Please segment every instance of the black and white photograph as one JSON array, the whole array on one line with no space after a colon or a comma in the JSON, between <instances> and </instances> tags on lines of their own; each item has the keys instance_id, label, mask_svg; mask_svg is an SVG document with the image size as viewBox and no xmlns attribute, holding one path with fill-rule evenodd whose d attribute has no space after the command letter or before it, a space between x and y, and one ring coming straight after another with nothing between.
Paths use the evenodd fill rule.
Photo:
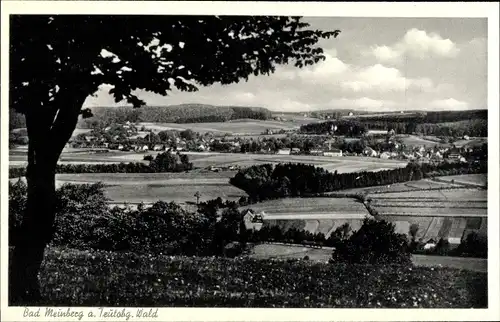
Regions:
<instances>
[{"instance_id":1,"label":"black and white photograph","mask_svg":"<svg viewBox=\"0 0 500 322\"><path fill-rule=\"evenodd\" d=\"M339 319L338 313L294 313L294 309L377 309L363 319L499 320L498 306L498 163L499 110L498 87L498 4L407 4L391 15L390 4L350 4L350 11L332 3L295 4L277 3L211 2L205 13L197 2L110 2L106 5L83 0L59 6L57 1L38 2L2 1L2 94L1 115L2 321L149 321L194 318L171 315L169 308L291 309L257 315L258 320ZM252 309L220 315L200 314L200 320L251 320ZM419 316L421 310L386 312L382 309L472 309L458 315L451 310Z\"/></svg>"}]
</instances>

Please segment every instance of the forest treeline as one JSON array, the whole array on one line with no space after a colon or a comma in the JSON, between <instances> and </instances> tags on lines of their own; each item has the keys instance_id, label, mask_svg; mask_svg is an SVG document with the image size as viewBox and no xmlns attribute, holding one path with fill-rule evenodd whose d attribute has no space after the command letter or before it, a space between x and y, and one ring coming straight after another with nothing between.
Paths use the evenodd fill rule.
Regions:
<instances>
[{"instance_id":1,"label":"forest treeline","mask_svg":"<svg viewBox=\"0 0 500 322\"><path fill-rule=\"evenodd\" d=\"M265 120L271 117L271 112L266 109L258 107L217 106L197 104L180 104L182 105L164 106L148 106L143 108L137 109L130 107L101 107L92 109L94 116L90 118L81 120L79 126L83 128L92 128L106 126L113 124L122 124L128 121L132 123L142 122L163 123L192 123L223 122L238 119L252 119Z\"/></svg>"},{"instance_id":2,"label":"forest treeline","mask_svg":"<svg viewBox=\"0 0 500 322\"><path fill-rule=\"evenodd\" d=\"M384 114L379 115L375 114L369 116L363 115L346 119L333 120L319 123L306 124L301 127L301 133L318 134L335 133L336 135L356 136L364 133L368 130L394 130L396 134L406 134L419 133L424 135L447 136L461 136L466 135L476 137L486 137L488 124L487 117L487 110L473 110L469 111L442 111L422 113L400 114L394 114L390 115ZM333 133L332 129L337 125L337 130Z\"/></svg>"},{"instance_id":3,"label":"forest treeline","mask_svg":"<svg viewBox=\"0 0 500 322\"><path fill-rule=\"evenodd\" d=\"M306 196L347 189L385 185L422 179L426 177L442 175L453 175L475 173L487 173L487 161L476 163L441 163L437 165L427 164L409 163L406 167L375 172L333 173L322 168L311 165L289 163L256 165L241 170L230 180L231 184L245 191L248 195L248 202L251 203L271 199Z\"/></svg>"}]
</instances>

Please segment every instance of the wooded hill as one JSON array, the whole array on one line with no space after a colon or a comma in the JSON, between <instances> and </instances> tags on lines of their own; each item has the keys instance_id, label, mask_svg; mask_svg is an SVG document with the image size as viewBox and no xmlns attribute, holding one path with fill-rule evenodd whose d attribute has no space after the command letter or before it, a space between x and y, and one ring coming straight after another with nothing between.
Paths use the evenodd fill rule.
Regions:
<instances>
[{"instance_id":1,"label":"wooded hill","mask_svg":"<svg viewBox=\"0 0 500 322\"><path fill-rule=\"evenodd\" d=\"M300 130L307 133L324 134L329 132L332 125L336 125L348 122L352 122L356 124L360 127L371 130L389 130L393 129L397 134L404 134L421 133L425 135L448 136L460 136L465 135L482 137L487 136L487 110L471 110L467 111L447 111L425 112L385 113L380 113L362 114L345 117L345 116L338 120L319 123L313 123L302 126Z\"/></svg>"},{"instance_id":2,"label":"wooded hill","mask_svg":"<svg viewBox=\"0 0 500 322\"><path fill-rule=\"evenodd\" d=\"M80 120L79 127L85 128L89 128L98 123L104 123L107 125L112 123L139 122L172 123L194 123L217 122L223 122L236 119L254 119L265 120L271 117L271 112L265 108L257 107L221 106L217 106L201 104L179 104L181 105L159 106L148 106L137 109L130 107L96 107L92 109L94 116L88 119Z\"/></svg>"}]
</instances>

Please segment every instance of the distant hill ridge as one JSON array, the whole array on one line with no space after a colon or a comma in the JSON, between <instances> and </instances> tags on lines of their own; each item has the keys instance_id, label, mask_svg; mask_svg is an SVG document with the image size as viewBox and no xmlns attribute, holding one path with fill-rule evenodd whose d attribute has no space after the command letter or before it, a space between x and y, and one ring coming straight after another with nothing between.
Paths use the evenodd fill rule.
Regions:
<instances>
[{"instance_id":1,"label":"distant hill ridge","mask_svg":"<svg viewBox=\"0 0 500 322\"><path fill-rule=\"evenodd\" d=\"M109 123L138 122L173 123L194 123L217 122L222 122L239 119L248 119L265 120L273 117L270 111L262 107L240 106L219 106L204 104L188 104L171 105L167 106L147 106L135 109L131 107L96 107L92 108L94 117L80 121L79 127L88 127L97 122Z\"/></svg>"}]
</instances>

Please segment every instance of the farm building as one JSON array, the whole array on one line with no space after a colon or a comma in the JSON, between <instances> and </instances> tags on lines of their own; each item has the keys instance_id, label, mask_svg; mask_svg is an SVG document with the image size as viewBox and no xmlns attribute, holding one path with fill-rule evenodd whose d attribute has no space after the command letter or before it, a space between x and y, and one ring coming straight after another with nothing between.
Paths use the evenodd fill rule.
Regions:
<instances>
[{"instance_id":1,"label":"farm building","mask_svg":"<svg viewBox=\"0 0 500 322\"><path fill-rule=\"evenodd\" d=\"M436 241L435 243L434 239L429 239L431 240L428 240L425 244L423 248L425 249L423 250L427 250L434 249L436 246Z\"/></svg>"},{"instance_id":2,"label":"farm building","mask_svg":"<svg viewBox=\"0 0 500 322\"><path fill-rule=\"evenodd\" d=\"M291 149L279 149L277 153L277 154L284 155L290 155L291 151Z\"/></svg>"},{"instance_id":3,"label":"farm building","mask_svg":"<svg viewBox=\"0 0 500 322\"><path fill-rule=\"evenodd\" d=\"M292 148L291 151L292 154L299 154L300 153L300 149L298 148Z\"/></svg>"},{"instance_id":4,"label":"farm building","mask_svg":"<svg viewBox=\"0 0 500 322\"><path fill-rule=\"evenodd\" d=\"M367 156L374 157L378 156L377 155L377 152L372 148L371 147L367 147L363 150L363 154Z\"/></svg>"},{"instance_id":5,"label":"farm building","mask_svg":"<svg viewBox=\"0 0 500 322\"><path fill-rule=\"evenodd\" d=\"M252 211L248 210L247 211L243 218L246 229L255 230L260 230L263 224L263 215L259 213L255 215Z\"/></svg>"},{"instance_id":6,"label":"farm building","mask_svg":"<svg viewBox=\"0 0 500 322\"><path fill-rule=\"evenodd\" d=\"M323 155L326 156L332 157L337 156L342 156L342 150L338 149L330 149L332 150L324 151Z\"/></svg>"},{"instance_id":7,"label":"farm building","mask_svg":"<svg viewBox=\"0 0 500 322\"><path fill-rule=\"evenodd\" d=\"M449 244L454 245L459 245L461 242L461 238L453 237L448 237L448 240Z\"/></svg>"},{"instance_id":8,"label":"farm building","mask_svg":"<svg viewBox=\"0 0 500 322\"><path fill-rule=\"evenodd\" d=\"M388 132L385 130L368 130L366 133L367 136L379 136L386 135Z\"/></svg>"},{"instance_id":9,"label":"farm building","mask_svg":"<svg viewBox=\"0 0 500 322\"><path fill-rule=\"evenodd\" d=\"M164 146L160 144L156 144L158 145L154 145L153 150L154 151L159 151L164 150Z\"/></svg>"},{"instance_id":10,"label":"farm building","mask_svg":"<svg viewBox=\"0 0 500 322\"><path fill-rule=\"evenodd\" d=\"M313 149L308 152L312 155L323 155L324 151L323 153L323 150L317 149Z\"/></svg>"},{"instance_id":11,"label":"farm building","mask_svg":"<svg viewBox=\"0 0 500 322\"><path fill-rule=\"evenodd\" d=\"M389 159L391 156L392 155L388 152L384 152L380 154L380 158L383 159Z\"/></svg>"}]
</instances>

